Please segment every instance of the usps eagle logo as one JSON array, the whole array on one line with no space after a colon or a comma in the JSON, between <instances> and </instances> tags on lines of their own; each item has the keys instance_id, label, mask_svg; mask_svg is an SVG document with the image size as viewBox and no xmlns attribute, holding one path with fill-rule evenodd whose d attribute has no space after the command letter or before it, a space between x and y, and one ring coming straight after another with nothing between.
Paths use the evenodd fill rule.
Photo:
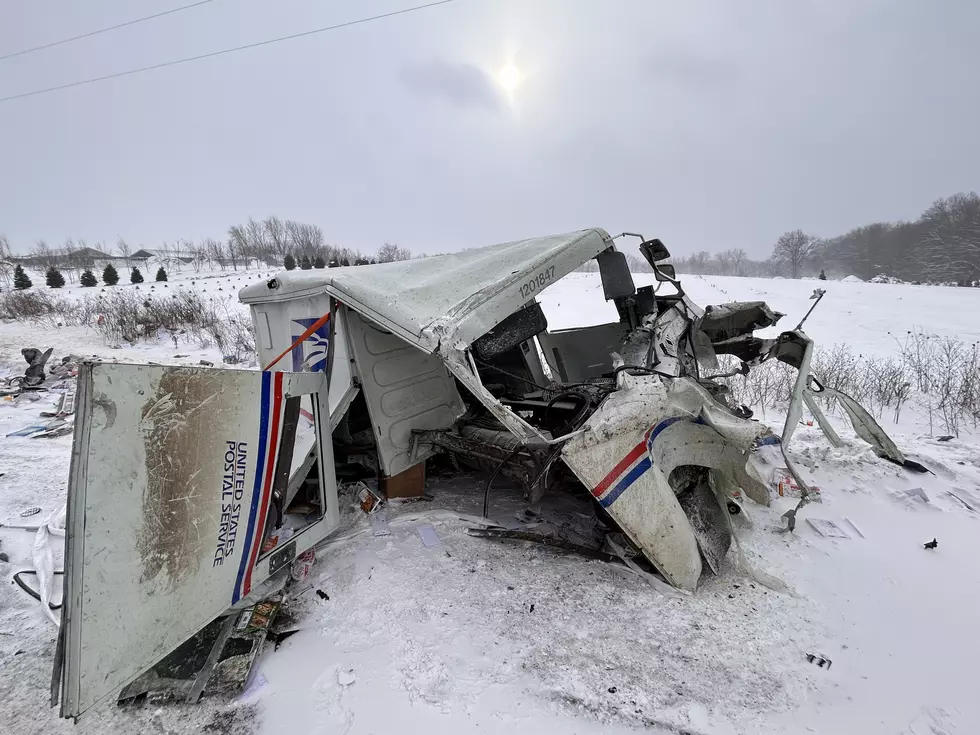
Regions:
<instances>
[{"instance_id":1,"label":"usps eagle logo","mask_svg":"<svg viewBox=\"0 0 980 735\"><path fill-rule=\"evenodd\" d=\"M329 321L322 325L304 341L292 350L292 372L325 372L329 341ZM293 330L292 341L299 339L306 330L316 322L317 318L292 319Z\"/></svg>"}]
</instances>

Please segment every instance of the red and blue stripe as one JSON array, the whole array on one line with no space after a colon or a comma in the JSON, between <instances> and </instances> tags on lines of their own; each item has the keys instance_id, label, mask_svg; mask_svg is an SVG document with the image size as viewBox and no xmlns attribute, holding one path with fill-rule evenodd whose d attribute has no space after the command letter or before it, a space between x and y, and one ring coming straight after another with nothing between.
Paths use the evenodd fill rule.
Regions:
<instances>
[{"instance_id":1,"label":"red and blue stripe","mask_svg":"<svg viewBox=\"0 0 980 735\"><path fill-rule=\"evenodd\" d=\"M261 410L254 483L243 548L243 552L236 580L232 603L236 603L251 591L253 569L262 544L273 479L283 400L283 373L264 371L261 378Z\"/></svg>"},{"instance_id":2,"label":"red and blue stripe","mask_svg":"<svg viewBox=\"0 0 980 735\"><path fill-rule=\"evenodd\" d=\"M602 507L607 508L611 505L652 467L651 455L652 444L663 430L680 421L691 421L690 417L673 417L664 420L649 429L645 434L643 440L634 447L605 477L592 491L593 496L597 498ZM704 423L703 419L697 418L693 423Z\"/></svg>"}]
</instances>

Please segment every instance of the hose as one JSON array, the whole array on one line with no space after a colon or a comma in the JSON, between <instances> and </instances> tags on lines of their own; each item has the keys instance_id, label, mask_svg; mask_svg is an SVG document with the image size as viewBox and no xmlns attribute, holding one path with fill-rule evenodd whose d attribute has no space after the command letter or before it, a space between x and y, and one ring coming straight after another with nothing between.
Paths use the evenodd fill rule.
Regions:
<instances>
[{"instance_id":1,"label":"hose","mask_svg":"<svg viewBox=\"0 0 980 735\"><path fill-rule=\"evenodd\" d=\"M13 575L13 580L20 588L37 601L41 602L42 600L39 592L32 588L25 582L21 579L21 575L32 575L37 576L37 570L23 570ZM62 603L55 605L49 602L48 605L51 610L58 610L62 608ZM64 575L64 571L54 571L54 575Z\"/></svg>"},{"instance_id":2,"label":"hose","mask_svg":"<svg viewBox=\"0 0 980 735\"><path fill-rule=\"evenodd\" d=\"M543 415L543 421L547 422L548 414L553 405L566 396L571 396L580 399L581 403L575 416L562 427L557 433L559 437L572 431L579 427L591 408L591 398L586 394L577 390L565 390L556 395L548 402Z\"/></svg>"},{"instance_id":3,"label":"hose","mask_svg":"<svg viewBox=\"0 0 980 735\"><path fill-rule=\"evenodd\" d=\"M494 480L504 465L508 462L524 448L524 444L520 443L497 465L487 482L484 495L483 512L483 517L488 518L490 491Z\"/></svg>"}]
</instances>

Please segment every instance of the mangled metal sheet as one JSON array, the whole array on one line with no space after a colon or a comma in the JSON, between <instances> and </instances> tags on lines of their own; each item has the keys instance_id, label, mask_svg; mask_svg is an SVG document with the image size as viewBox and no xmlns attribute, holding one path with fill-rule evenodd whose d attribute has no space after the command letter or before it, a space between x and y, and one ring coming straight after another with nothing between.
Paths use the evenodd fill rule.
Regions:
<instances>
[{"instance_id":1,"label":"mangled metal sheet","mask_svg":"<svg viewBox=\"0 0 980 735\"><path fill-rule=\"evenodd\" d=\"M250 304L304 297L317 293L329 293L351 308L410 342L432 353L446 339L470 344L525 304L533 301L536 294L612 245L608 234L599 228L565 234L521 240L444 255L376 265L306 271L291 271L280 274L272 281L247 287L240 292L241 301Z\"/></svg>"},{"instance_id":2,"label":"mangled metal sheet","mask_svg":"<svg viewBox=\"0 0 980 735\"><path fill-rule=\"evenodd\" d=\"M292 452L279 452L290 443L283 426L287 403L312 394L319 414L327 416L326 387L322 374L288 375L281 373L140 365L85 363L80 369L76 436L69 482L65 563L65 590L61 630L64 659L61 690L62 716L76 717L104 697L114 694L230 607L248 601L275 571L277 554L295 558L336 526L339 518L333 474L322 475L320 511L283 549L267 550L265 544L278 465L289 466ZM331 444L318 444L319 466L332 467Z\"/></svg>"}]
</instances>

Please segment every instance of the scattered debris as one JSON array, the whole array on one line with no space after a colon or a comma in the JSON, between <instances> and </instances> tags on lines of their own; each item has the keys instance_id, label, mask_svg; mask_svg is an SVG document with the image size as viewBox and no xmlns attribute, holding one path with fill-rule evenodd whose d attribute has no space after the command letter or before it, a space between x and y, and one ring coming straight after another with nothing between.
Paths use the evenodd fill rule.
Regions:
<instances>
[{"instance_id":1,"label":"scattered debris","mask_svg":"<svg viewBox=\"0 0 980 735\"><path fill-rule=\"evenodd\" d=\"M201 359L199 362L199 365L209 367L213 367L214 363L210 361Z\"/></svg>"},{"instance_id":2,"label":"scattered debris","mask_svg":"<svg viewBox=\"0 0 980 735\"><path fill-rule=\"evenodd\" d=\"M22 511L20 514L21 517L29 517L40 513L42 509L39 507L35 506Z\"/></svg>"},{"instance_id":3,"label":"scattered debris","mask_svg":"<svg viewBox=\"0 0 980 735\"><path fill-rule=\"evenodd\" d=\"M784 468L778 473L778 479L776 483L777 493L779 497L800 498L804 496L804 491L792 476L789 471ZM820 492L820 488L815 486L808 486L806 493L810 502L819 501Z\"/></svg>"},{"instance_id":4,"label":"scattered debris","mask_svg":"<svg viewBox=\"0 0 980 735\"><path fill-rule=\"evenodd\" d=\"M290 572L291 579L295 582L299 583L305 581L309 575L316 558L314 549L308 549L299 556L296 559L292 564Z\"/></svg>"},{"instance_id":5,"label":"scattered debris","mask_svg":"<svg viewBox=\"0 0 980 735\"><path fill-rule=\"evenodd\" d=\"M930 504L930 498L924 489L920 487L915 487L911 488L905 488L891 491L891 496L896 500L907 503Z\"/></svg>"},{"instance_id":6,"label":"scattered debris","mask_svg":"<svg viewBox=\"0 0 980 735\"><path fill-rule=\"evenodd\" d=\"M23 380L23 384L28 387L36 386L43 382L45 378L44 368L46 363L53 351L52 347L43 352L35 348L24 348L21 352L28 364Z\"/></svg>"},{"instance_id":7,"label":"scattered debris","mask_svg":"<svg viewBox=\"0 0 980 735\"><path fill-rule=\"evenodd\" d=\"M323 590L319 589L318 588L315 592L315 593L317 597L323 600L328 600L330 599L328 595Z\"/></svg>"},{"instance_id":8,"label":"scattered debris","mask_svg":"<svg viewBox=\"0 0 980 735\"><path fill-rule=\"evenodd\" d=\"M933 540L924 544L924 549L936 549L938 546L938 542L935 537Z\"/></svg>"},{"instance_id":9,"label":"scattered debris","mask_svg":"<svg viewBox=\"0 0 980 735\"><path fill-rule=\"evenodd\" d=\"M49 418L53 417L58 418L65 418L74 414L75 410L75 391L73 387L59 397L58 403L54 411L44 411L40 413L41 417Z\"/></svg>"},{"instance_id":10,"label":"scattered debris","mask_svg":"<svg viewBox=\"0 0 980 735\"><path fill-rule=\"evenodd\" d=\"M353 484L353 491L362 511L369 514L378 510L384 505L384 499L363 482L358 482Z\"/></svg>"},{"instance_id":11,"label":"scattered debris","mask_svg":"<svg viewBox=\"0 0 980 735\"><path fill-rule=\"evenodd\" d=\"M832 520L813 518L808 518L807 522L813 529L817 533L821 536L829 538L834 538L849 539L852 537Z\"/></svg>"},{"instance_id":12,"label":"scattered debris","mask_svg":"<svg viewBox=\"0 0 980 735\"><path fill-rule=\"evenodd\" d=\"M806 654L806 658L808 662L815 663L818 667L823 668L830 669L832 662L828 657L822 655L810 653L812 654Z\"/></svg>"},{"instance_id":13,"label":"scattered debris","mask_svg":"<svg viewBox=\"0 0 980 735\"><path fill-rule=\"evenodd\" d=\"M43 425L33 425L25 427L17 431L6 434L6 438L17 437L28 437L47 430L47 426L42 424Z\"/></svg>"},{"instance_id":14,"label":"scattered debris","mask_svg":"<svg viewBox=\"0 0 980 735\"><path fill-rule=\"evenodd\" d=\"M976 506L971 502L961 497L952 491L946 491L948 495L960 503L965 508L972 513L980 512Z\"/></svg>"},{"instance_id":15,"label":"scattered debris","mask_svg":"<svg viewBox=\"0 0 980 735\"><path fill-rule=\"evenodd\" d=\"M788 532L792 533L795 531L796 523L796 514L800 506L788 510L780 517L785 520L787 524L785 528L780 529L781 532Z\"/></svg>"},{"instance_id":16,"label":"scattered debris","mask_svg":"<svg viewBox=\"0 0 980 735\"><path fill-rule=\"evenodd\" d=\"M575 553L588 558L604 561L619 559L616 554L600 550L593 547L574 543L566 539L556 536L551 536L522 530L508 529L497 527L490 527L486 528L467 528L466 533L472 536L482 538L527 541Z\"/></svg>"},{"instance_id":17,"label":"scattered debris","mask_svg":"<svg viewBox=\"0 0 980 735\"><path fill-rule=\"evenodd\" d=\"M434 527L430 524L420 524L416 529L419 537L425 547L430 548L438 547L442 545L442 543Z\"/></svg>"},{"instance_id":18,"label":"scattered debris","mask_svg":"<svg viewBox=\"0 0 980 735\"><path fill-rule=\"evenodd\" d=\"M946 442L951 441L955 437L951 435L945 435L937 437L937 441L942 442Z\"/></svg>"}]
</instances>

